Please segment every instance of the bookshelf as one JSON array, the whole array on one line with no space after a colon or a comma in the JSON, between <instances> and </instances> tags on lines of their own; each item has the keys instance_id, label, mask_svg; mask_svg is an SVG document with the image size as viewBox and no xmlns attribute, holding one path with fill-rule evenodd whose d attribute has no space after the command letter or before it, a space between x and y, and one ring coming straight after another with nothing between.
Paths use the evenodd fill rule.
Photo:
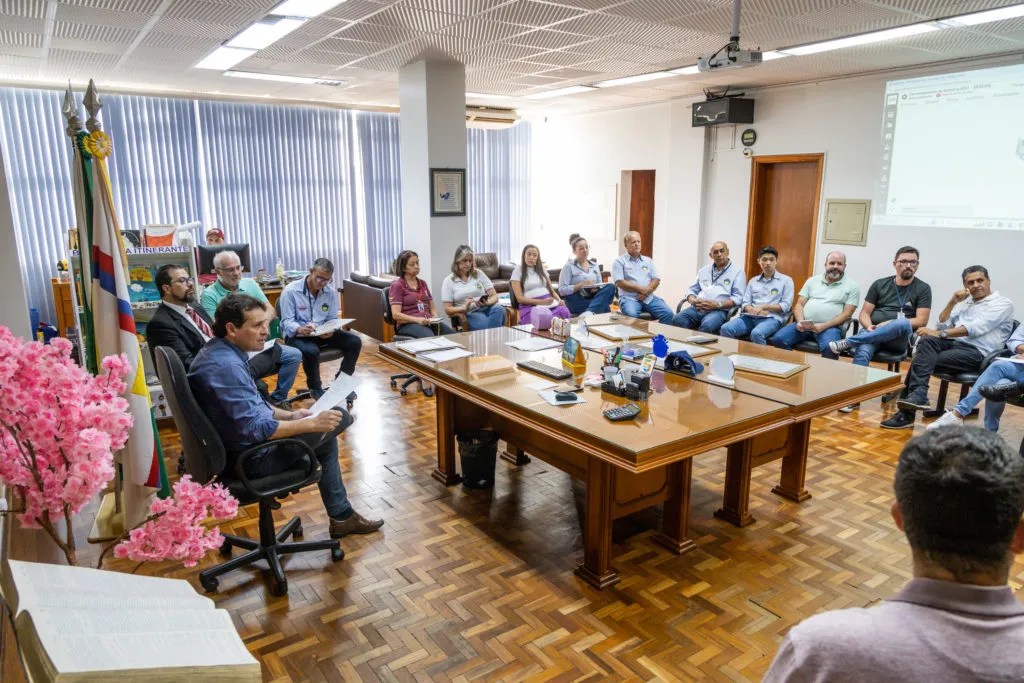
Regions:
<instances>
[{"instance_id":1,"label":"bookshelf","mask_svg":"<svg viewBox=\"0 0 1024 683\"><path fill-rule=\"evenodd\" d=\"M169 247L134 247L126 248L129 276L129 294L141 350L144 370L152 401L154 416L158 419L171 417L145 338L145 328L160 303L160 298L153 280L158 269L165 264L174 264L186 269L192 277L196 277L197 269L194 248L173 246ZM81 312L79 304L80 296L77 290L81 259L79 251L75 249L70 251L69 265L72 272L70 287L74 310ZM85 348L83 334L78 316L75 316L76 331L80 350Z\"/></svg>"}]
</instances>

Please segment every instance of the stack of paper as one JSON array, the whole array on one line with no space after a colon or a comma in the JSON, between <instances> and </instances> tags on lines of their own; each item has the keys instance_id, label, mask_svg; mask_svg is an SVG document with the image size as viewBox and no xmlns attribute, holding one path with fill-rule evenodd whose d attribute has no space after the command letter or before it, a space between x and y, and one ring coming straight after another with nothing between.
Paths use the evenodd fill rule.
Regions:
<instances>
[{"instance_id":1,"label":"stack of paper","mask_svg":"<svg viewBox=\"0 0 1024 683\"><path fill-rule=\"evenodd\" d=\"M460 348L464 348L463 345L445 337L431 337L433 338L419 339L414 341L400 342L396 344L397 348L405 352L416 355L424 353L429 353L447 349Z\"/></svg>"},{"instance_id":2,"label":"stack of paper","mask_svg":"<svg viewBox=\"0 0 1024 683\"><path fill-rule=\"evenodd\" d=\"M417 354L418 357L432 362L439 363L454 360L461 358L473 356L473 353L461 347L455 348L448 348L440 350L436 350L431 352L421 352Z\"/></svg>"},{"instance_id":3,"label":"stack of paper","mask_svg":"<svg viewBox=\"0 0 1024 683\"><path fill-rule=\"evenodd\" d=\"M509 342L505 344L519 350L529 352L539 351L548 349L561 347L564 342L538 337L528 337Z\"/></svg>"}]
</instances>

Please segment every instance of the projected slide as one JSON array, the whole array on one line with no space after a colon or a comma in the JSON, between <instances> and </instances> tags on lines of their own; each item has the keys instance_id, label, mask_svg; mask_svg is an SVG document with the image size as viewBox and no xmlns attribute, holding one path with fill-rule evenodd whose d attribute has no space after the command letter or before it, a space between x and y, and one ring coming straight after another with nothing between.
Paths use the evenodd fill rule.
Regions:
<instances>
[{"instance_id":1,"label":"projected slide","mask_svg":"<svg viewBox=\"0 0 1024 683\"><path fill-rule=\"evenodd\" d=\"M889 82L886 89L882 135L883 152L878 195L873 207L875 225L925 226L1024 230L1024 64Z\"/></svg>"}]
</instances>

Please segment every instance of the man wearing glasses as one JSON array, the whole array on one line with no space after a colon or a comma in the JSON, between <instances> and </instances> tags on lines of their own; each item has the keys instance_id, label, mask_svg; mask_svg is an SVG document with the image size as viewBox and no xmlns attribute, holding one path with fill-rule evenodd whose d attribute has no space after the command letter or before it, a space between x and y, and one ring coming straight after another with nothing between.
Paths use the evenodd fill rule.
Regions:
<instances>
[{"instance_id":1,"label":"man wearing glasses","mask_svg":"<svg viewBox=\"0 0 1024 683\"><path fill-rule=\"evenodd\" d=\"M919 251L910 245L899 248L894 261L895 276L882 278L873 282L868 291L859 315L859 320L862 331L858 334L830 343L830 348L836 355L851 349L854 356L853 364L868 366L875 352L880 349L896 352L905 350L914 331L927 325L929 318L932 301L931 286L915 277L919 264ZM860 406L856 404L841 409L841 412L849 412Z\"/></svg>"},{"instance_id":2,"label":"man wearing glasses","mask_svg":"<svg viewBox=\"0 0 1024 683\"><path fill-rule=\"evenodd\" d=\"M212 317L200 306L196 304L194 282L185 268L171 264L160 267L155 277L155 284L161 295L161 303L146 328L146 338L155 362L155 347L164 346L175 352L187 371L198 353L212 336ZM290 409L287 397L296 377L302 354L296 349L275 343L270 349L249 355L249 371L261 392L272 402L286 410ZM273 393L268 394L266 385L260 379L274 374L278 375L277 385ZM237 264L237 254L226 252L234 256ZM242 274L239 265L238 278Z\"/></svg>"},{"instance_id":3,"label":"man wearing glasses","mask_svg":"<svg viewBox=\"0 0 1024 683\"><path fill-rule=\"evenodd\" d=\"M321 350L331 348L338 349L344 354L338 373L353 374L361 349L361 340L356 334L340 329L318 336L313 336L315 329L326 322L337 319L340 307L339 296L331 286L334 269L332 262L325 258L318 258L314 262L307 277L291 283L285 287L280 297L281 313L281 330L286 342L300 350L308 387L313 398L319 398L324 392L320 376L319 359ZM350 401L355 398L354 392L348 396Z\"/></svg>"}]
</instances>

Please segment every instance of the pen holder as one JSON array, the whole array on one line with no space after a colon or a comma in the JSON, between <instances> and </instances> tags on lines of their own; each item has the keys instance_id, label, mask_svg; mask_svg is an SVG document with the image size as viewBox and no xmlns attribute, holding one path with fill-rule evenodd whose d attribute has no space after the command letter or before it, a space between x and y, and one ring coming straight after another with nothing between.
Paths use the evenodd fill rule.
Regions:
<instances>
[{"instance_id":1,"label":"pen holder","mask_svg":"<svg viewBox=\"0 0 1024 683\"><path fill-rule=\"evenodd\" d=\"M650 377L642 374L634 373L625 387L625 396L630 399L636 401L645 401L649 398L650 390Z\"/></svg>"},{"instance_id":2,"label":"pen holder","mask_svg":"<svg viewBox=\"0 0 1024 683\"><path fill-rule=\"evenodd\" d=\"M614 382L606 380L601 385L601 391L610 394L621 397L625 397L627 394L627 390L626 386L620 387L616 386Z\"/></svg>"}]
</instances>

